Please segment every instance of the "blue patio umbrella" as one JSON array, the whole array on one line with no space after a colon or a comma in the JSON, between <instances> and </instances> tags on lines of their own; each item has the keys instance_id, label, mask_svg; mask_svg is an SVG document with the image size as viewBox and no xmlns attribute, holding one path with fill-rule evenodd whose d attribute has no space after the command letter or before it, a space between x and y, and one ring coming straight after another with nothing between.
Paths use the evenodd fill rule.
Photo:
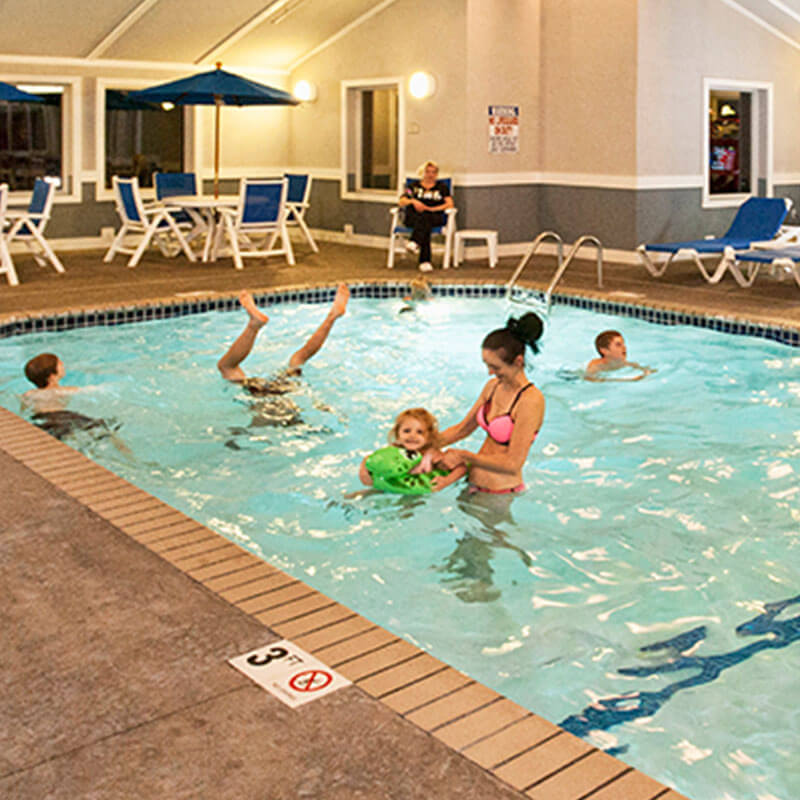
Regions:
<instances>
[{"instance_id":1,"label":"blue patio umbrella","mask_svg":"<svg viewBox=\"0 0 800 800\"><path fill-rule=\"evenodd\" d=\"M220 109L221 105L298 105L299 101L285 91L262 84L223 70L219 62L214 70L130 93L129 97L134 100L160 103L169 102L179 105L215 105L215 118L214 187L215 198L219 193L219 155Z\"/></svg>"},{"instance_id":2,"label":"blue patio umbrella","mask_svg":"<svg viewBox=\"0 0 800 800\"><path fill-rule=\"evenodd\" d=\"M20 90L16 86L0 81L0 101L11 102L44 102L44 98L38 95L33 94Z\"/></svg>"}]
</instances>

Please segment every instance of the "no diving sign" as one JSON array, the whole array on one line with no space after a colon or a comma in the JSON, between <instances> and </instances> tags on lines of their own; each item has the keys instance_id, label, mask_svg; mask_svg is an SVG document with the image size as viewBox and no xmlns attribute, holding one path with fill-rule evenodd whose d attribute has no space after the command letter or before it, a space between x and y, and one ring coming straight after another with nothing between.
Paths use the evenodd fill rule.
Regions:
<instances>
[{"instance_id":1,"label":"no diving sign","mask_svg":"<svg viewBox=\"0 0 800 800\"><path fill-rule=\"evenodd\" d=\"M331 669L314 657L287 640L281 640L228 660L230 664L289 706L296 707L351 684L351 682Z\"/></svg>"}]
</instances>

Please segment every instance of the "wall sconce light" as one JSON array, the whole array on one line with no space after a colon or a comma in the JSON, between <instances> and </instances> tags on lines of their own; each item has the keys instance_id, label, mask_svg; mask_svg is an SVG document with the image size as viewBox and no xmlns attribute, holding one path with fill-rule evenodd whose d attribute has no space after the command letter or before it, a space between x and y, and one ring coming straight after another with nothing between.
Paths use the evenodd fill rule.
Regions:
<instances>
[{"instance_id":1,"label":"wall sconce light","mask_svg":"<svg viewBox=\"0 0 800 800\"><path fill-rule=\"evenodd\" d=\"M436 89L436 82L434 77L430 74L423 71L418 71L412 74L408 82L408 89L411 96L416 99L423 99L432 96Z\"/></svg>"},{"instance_id":2,"label":"wall sconce light","mask_svg":"<svg viewBox=\"0 0 800 800\"><path fill-rule=\"evenodd\" d=\"M724 117L731 116L736 116L736 110L730 104L726 103L721 107L720 111L720 115Z\"/></svg>"},{"instance_id":3,"label":"wall sconce light","mask_svg":"<svg viewBox=\"0 0 800 800\"><path fill-rule=\"evenodd\" d=\"M172 102L168 101L165 101L160 104L163 111L170 111L174 109L176 105Z\"/></svg>"},{"instance_id":4,"label":"wall sconce light","mask_svg":"<svg viewBox=\"0 0 800 800\"><path fill-rule=\"evenodd\" d=\"M295 85L292 93L295 98L300 101L306 103L314 102L317 98L317 88L315 84L306 80L300 80Z\"/></svg>"}]
</instances>

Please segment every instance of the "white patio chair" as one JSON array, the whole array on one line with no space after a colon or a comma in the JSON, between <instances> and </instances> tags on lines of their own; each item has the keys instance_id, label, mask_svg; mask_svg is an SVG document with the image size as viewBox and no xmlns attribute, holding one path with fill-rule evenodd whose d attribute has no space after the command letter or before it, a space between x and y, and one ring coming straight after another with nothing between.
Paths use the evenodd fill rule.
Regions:
<instances>
[{"instance_id":1,"label":"white patio chair","mask_svg":"<svg viewBox=\"0 0 800 800\"><path fill-rule=\"evenodd\" d=\"M389 244L387 260L387 268L393 268L396 252L405 253L405 245L413 229L405 225L402 221L403 208L396 206L389 209L391 218ZM444 252L442 264L443 269L449 268L454 251L454 243L456 228L457 208L449 208L444 211L446 221L443 225L434 227L431 231L433 235L441 235L444 239ZM445 183L452 194L452 178L440 179ZM405 183L406 187L410 186L415 179L407 178Z\"/></svg>"},{"instance_id":2,"label":"white patio chair","mask_svg":"<svg viewBox=\"0 0 800 800\"><path fill-rule=\"evenodd\" d=\"M312 236L304 217L307 209L311 206L309 200L312 182L312 177L308 174L294 174L286 173L284 176L288 183L286 204L288 209L287 216L287 225L299 227L314 252L320 252Z\"/></svg>"},{"instance_id":3,"label":"white patio chair","mask_svg":"<svg viewBox=\"0 0 800 800\"><path fill-rule=\"evenodd\" d=\"M5 182L0 185L0 274L5 274L9 285L14 286L18 285L19 281L8 248L5 234L3 232L6 220L6 216L8 196L8 186Z\"/></svg>"},{"instance_id":4,"label":"white patio chair","mask_svg":"<svg viewBox=\"0 0 800 800\"><path fill-rule=\"evenodd\" d=\"M127 267L135 267L149 244L154 240L165 257L172 257L182 249L190 262L195 262L196 258L189 245L181 228L190 226L177 223L172 214L180 209L160 204L146 206L142 201L137 178L120 178L114 175L112 179L116 206L122 225L104 258L104 262L110 263L117 253L132 254ZM136 248L124 245L125 237L132 234L142 236ZM177 247L169 241L171 236L177 243Z\"/></svg>"},{"instance_id":5,"label":"white patio chair","mask_svg":"<svg viewBox=\"0 0 800 800\"><path fill-rule=\"evenodd\" d=\"M241 182L239 202L235 209L221 207L219 210L222 218L224 235L230 243L234 264L237 269L243 269L243 258L263 258L273 255L284 255L289 265L295 265L295 260L286 224L287 209L286 202L288 182L285 178L281 180L266 180L246 179ZM264 237L260 247L256 241L256 237ZM279 236L281 247L274 247Z\"/></svg>"},{"instance_id":6,"label":"white patio chair","mask_svg":"<svg viewBox=\"0 0 800 800\"><path fill-rule=\"evenodd\" d=\"M15 241L22 241L31 252L39 266L46 266L48 262L58 273L65 273L64 267L44 237L44 229L50 217L56 189L55 182L46 179L36 178L30 203L27 210L10 209L6 213L6 224L11 224L6 236L6 244L10 245Z\"/></svg>"}]
</instances>

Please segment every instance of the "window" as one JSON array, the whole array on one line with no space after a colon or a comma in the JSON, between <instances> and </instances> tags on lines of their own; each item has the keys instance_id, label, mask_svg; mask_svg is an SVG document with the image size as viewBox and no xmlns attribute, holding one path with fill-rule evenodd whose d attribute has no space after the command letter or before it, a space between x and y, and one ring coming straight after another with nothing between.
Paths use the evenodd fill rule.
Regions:
<instances>
[{"instance_id":1,"label":"window","mask_svg":"<svg viewBox=\"0 0 800 800\"><path fill-rule=\"evenodd\" d=\"M704 134L705 144L704 205L708 207L724 205L737 205L750 196L771 196L772 190L770 111L771 103L771 86L766 84L751 84L707 80L705 95L707 127Z\"/></svg>"},{"instance_id":2,"label":"window","mask_svg":"<svg viewBox=\"0 0 800 800\"><path fill-rule=\"evenodd\" d=\"M735 91L712 90L710 94L709 115L709 195L751 193L752 163L751 151L752 137L752 93Z\"/></svg>"},{"instance_id":3,"label":"window","mask_svg":"<svg viewBox=\"0 0 800 800\"><path fill-rule=\"evenodd\" d=\"M401 156L402 152L401 135L403 129L401 121L403 111L399 80L389 79L368 84L357 84L351 81L343 84L344 129L343 134L343 147L346 182L343 192L345 196L393 201L397 197L402 171Z\"/></svg>"},{"instance_id":4,"label":"window","mask_svg":"<svg viewBox=\"0 0 800 800\"><path fill-rule=\"evenodd\" d=\"M154 172L179 172L183 170L184 158L184 114L181 107L173 107L168 110L158 104L144 103L131 98L128 91L116 89L105 89L105 188L112 187L112 176L137 177L141 187L152 187Z\"/></svg>"},{"instance_id":5,"label":"window","mask_svg":"<svg viewBox=\"0 0 800 800\"><path fill-rule=\"evenodd\" d=\"M0 182L8 183L11 192L32 190L36 177L52 176L57 177L63 182L63 106L64 86L25 85L19 88L43 98L43 102L20 102L0 103Z\"/></svg>"}]
</instances>

